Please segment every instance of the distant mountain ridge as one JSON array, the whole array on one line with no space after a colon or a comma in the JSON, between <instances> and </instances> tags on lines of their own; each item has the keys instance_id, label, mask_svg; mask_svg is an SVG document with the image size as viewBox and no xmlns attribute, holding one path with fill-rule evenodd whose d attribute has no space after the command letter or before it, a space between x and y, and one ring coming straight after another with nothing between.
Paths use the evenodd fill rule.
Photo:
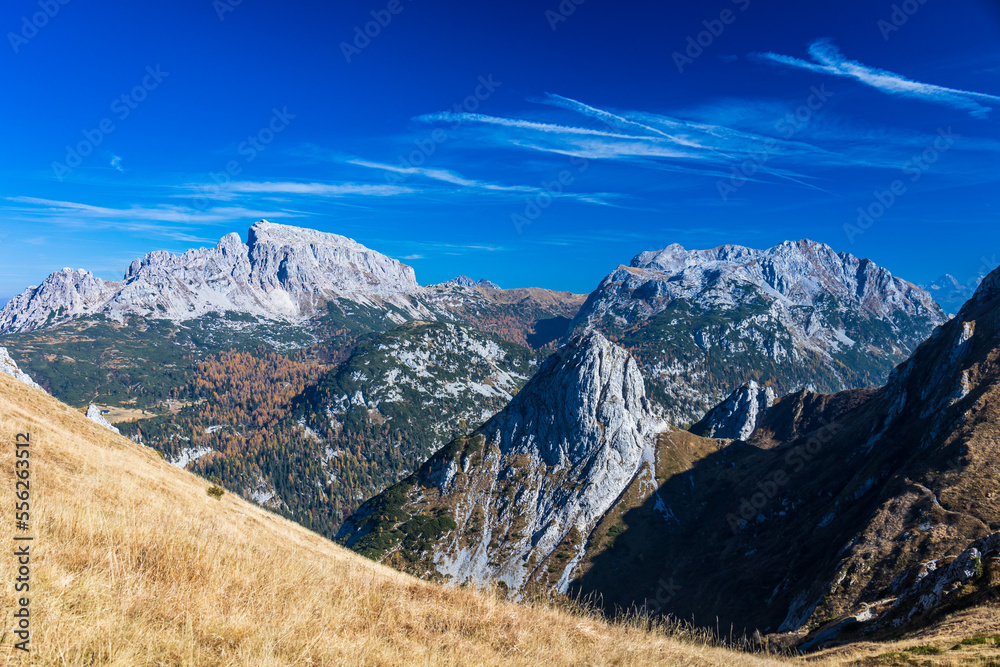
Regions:
<instances>
[{"instance_id":1,"label":"distant mountain ridge","mask_svg":"<svg viewBox=\"0 0 1000 667\"><path fill-rule=\"evenodd\" d=\"M643 252L605 278L578 313L570 331L597 329L632 350L642 362L647 377L663 391L659 395L673 423L694 423L737 387L749 380L773 384L778 395L805 387L828 392L883 383L894 366L903 360L947 317L930 294L869 261L808 240L785 242L763 251L730 244L709 250L686 250L677 243L659 251Z\"/></svg>"},{"instance_id":2,"label":"distant mountain ridge","mask_svg":"<svg viewBox=\"0 0 1000 667\"><path fill-rule=\"evenodd\" d=\"M946 274L929 284L921 286L949 313L956 314L961 308L973 295L985 276L981 275L971 281L961 282L950 274Z\"/></svg>"},{"instance_id":3,"label":"distant mountain ridge","mask_svg":"<svg viewBox=\"0 0 1000 667\"><path fill-rule=\"evenodd\" d=\"M465 275L462 275L445 282L443 285L453 285L467 287L484 287L497 290L502 289L495 283L486 279L475 280Z\"/></svg>"},{"instance_id":4,"label":"distant mountain ridge","mask_svg":"<svg viewBox=\"0 0 1000 667\"><path fill-rule=\"evenodd\" d=\"M238 339L284 350L335 336L341 345L348 345L360 335L388 330L406 321L462 321L515 343L541 348L561 338L586 297L538 288L504 290L490 280L461 276L439 285L419 286L412 268L344 236L260 220L250 227L245 245L235 232L224 236L214 248L195 248L179 255L157 250L133 261L120 281L104 280L83 269L61 269L8 301L0 311L0 335L25 334L73 323L82 329L103 318L119 326L136 317L197 331L192 337L211 347L221 341Z\"/></svg>"},{"instance_id":5,"label":"distant mountain ridge","mask_svg":"<svg viewBox=\"0 0 1000 667\"><path fill-rule=\"evenodd\" d=\"M250 228L246 245L235 232L224 237L215 248L192 249L178 256L158 250L132 262L121 281L105 281L83 270L64 269L49 276L41 285L14 297L0 312L0 332L25 332L65 321L76 316L102 314L120 323L128 314L183 322L211 313L222 314L234 312L293 322L320 315L327 300L344 299L364 305L383 302L415 318L431 314L408 296L419 291L413 269L343 236L261 221Z\"/></svg>"}]
</instances>

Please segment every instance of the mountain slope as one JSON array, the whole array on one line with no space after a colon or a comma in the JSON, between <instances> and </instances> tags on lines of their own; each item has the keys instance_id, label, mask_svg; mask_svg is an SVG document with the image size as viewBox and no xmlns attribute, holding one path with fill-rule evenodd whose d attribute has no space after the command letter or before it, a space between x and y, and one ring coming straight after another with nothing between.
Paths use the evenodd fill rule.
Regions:
<instances>
[{"instance_id":1,"label":"mountain slope","mask_svg":"<svg viewBox=\"0 0 1000 667\"><path fill-rule=\"evenodd\" d=\"M882 384L894 366L908 356L945 318L940 308L927 293L868 261L834 251L828 246L805 240L783 243L763 251L729 245L709 250L688 251L676 244L659 251L642 253L610 274L588 299L573 324L573 331L598 329L636 354L673 423L692 423L749 379L773 386L779 395L805 387L824 392Z\"/></svg>"},{"instance_id":2,"label":"mountain slope","mask_svg":"<svg viewBox=\"0 0 1000 667\"><path fill-rule=\"evenodd\" d=\"M746 442L704 438L658 424L649 409L636 361L595 332L578 337L556 352L509 406L479 430L442 448L418 473L364 505L337 538L359 552L426 577L459 583L500 581L512 595L566 591L598 599L611 614L637 608L687 619L718 619L718 626L774 634L774 641L812 649L837 641L896 637L947 621L951 613L994 604L994 582L1000 582L1000 499L994 480L1000 457L1000 270L990 276L956 319L935 331L879 390L860 389L824 396L805 391L786 396L739 426L756 425ZM759 390L744 403L764 409Z\"/></svg>"},{"instance_id":3,"label":"mountain slope","mask_svg":"<svg viewBox=\"0 0 1000 667\"><path fill-rule=\"evenodd\" d=\"M155 452L111 433L50 397L0 373L0 439L13 444L16 433L30 432L32 453L31 656L20 655L7 640L1 649L5 664L75 664L128 666L151 664L220 665L264 667L295 664L592 665L722 664L751 666L775 662L680 642L659 635L553 610L509 604L473 590L445 590L372 563L228 493L218 501L206 494L206 482L163 461ZM6 480L14 480L14 446L0 451L0 470ZM0 576L13 582L17 562L11 557L0 560ZM6 609L15 608L13 587L7 585L0 596ZM13 505L13 484L4 484L3 499Z\"/></svg>"},{"instance_id":4,"label":"mountain slope","mask_svg":"<svg viewBox=\"0 0 1000 667\"><path fill-rule=\"evenodd\" d=\"M461 277L438 285L428 285L423 296L430 307L437 312L446 313L449 318L469 323L481 330L512 342L538 349L553 349L566 334L573 319L586 299L586 295L536 288L499 289L495 284L482 280L475 282Z\"/></svg>"},{"instance_id":5,"label":"mountain slope","mask_svg":"<svg viewBox=\"0 0 1000 667\"><path fill-rule=\"evenodd\" d=\"M360 343L343 362L325 371L310 363L262 351L220 355L198 365L188 384L177 397L189 405L169 415L119 425L124 433L160 450L169 460L217 481L324 534L333 535L342 520L365 500L418 468L431 454L458 434L483 423L506 404L538 367L537 352L492 338L464 324L411 322Z\"/></svg>"},{"instance_id":6,"label":"mountain slope","mask_svg":"<svg viewBox=\"0 0 1000 667\"><path fill-rule=\"evenodd\" d=\"M17 364L55 396L81 408L91 403L163 414L171 410L170 398L184 387L184 374L195 372L198 361L223 352L265 349L286 353L303 350L320 364L340 361L361 337L386 331L410 320L460 321L508 341L538 349L548 348L563 335L585 296L534 288L502 290L487 281L456 280L426 288L418 286L411 268L342 236L261 221L251 227L244 245L237 234L226 235L215 248L194 249L177 256L159 250L133 262L121 281L104 281L83 270L62 270L9 301L0 312L0 344L6 345Z\"/></svg>"},{"instance_id":7,"label":"mountain slope","mask_svg":"<svg viewBox=\"0 0 1000 667\"><path fill-rule=\"evenodd\" d=\"M418 573L444 577L456 584L501 582L511 592L565 590L576 559L586 549L585 537L621 494L637 477L653 484L653 452L658 433L665 427L652 414L638 366L628 353L595 332L574 339L552 355L512 402L482 427L444 447L415 474L364 505L343 527L337 539L366 555L396 563Z\"/></svg>"},{"instance_id":8,"label":"mountain slope","mask_svg":"<svg viewBox=\"0 0 1000 667\"><path fill-rule=\"evenodd\" d=\"M873 637L897 636L969 605L990 604L990 581L1000 581L1000 563L990 550L980 556L981 568L965 579L943 580L944 592L922 604L919 615L908 614L919 581L1000 529L1000 502L994 480L1000 457L1000 288L1000 269L989 276L958 317L935 332L879 391L853 391L826 398L802 394L785 397L768 411L749 444L736 443L695 463L685 474L668 477L652 499L623 513L623 530L612 549L593 554L581 566L576 591L601 594L610 609L646 604L681 617L719 618L721 624L792 634L791 640L810 647L871 631ZM666 601L657 599L665 579L684 590ZM671 518L651 531L659 506L669 506ZM637 558L655 567L635 570Z\"/></svg>"}]
</instances>

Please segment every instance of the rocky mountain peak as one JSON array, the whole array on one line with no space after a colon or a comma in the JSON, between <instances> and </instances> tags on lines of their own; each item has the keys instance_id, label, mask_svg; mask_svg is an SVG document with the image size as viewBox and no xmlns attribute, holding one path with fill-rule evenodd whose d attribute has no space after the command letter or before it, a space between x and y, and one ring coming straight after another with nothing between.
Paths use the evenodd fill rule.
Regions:
<instances>
[{"instance_id":1,"label":"rocky mountain peak","mask_svg":"<svg viewBox=\"0 0 1000 667\"><path fill-rule=\"evenodd\" d=\"M657 393L673 423L690 423L701 419L707 410L724 400L736 382L752 379L774 385L776 392L788 393L806 386L830 392L879 384L947 317L928 293L871 262L846 253L837 253L828 245L805 239L785 242L764 250L729 244L706 250L687 250L677 244L635 256L629 267L621 266L604 279L579 312L570 329L573 333L597 328L632 350L642 363L644 374L664 391Z\"/></svg>"},{"instance_id":2,"label":"rocky mountain peak","mask_svg":"<svg viewBox=\"0 0 1000 667\"><path fill-rule=\"evenodd\" d=\"M711 411L697 424L691 428L691 432L701 436L710 438L733 439L747 441L756 429L768 408L773 405L776 397L772 386L763 387L755 381L750 381L738 388L722 403Z\"/></svg>"},{"instance_id":3,"label":"rocky mountain peak","mask_svg":"<svg viewBox=\"0 0 1000 667\"><path fill-rule=\"evenodd\" d=\"M642 449L642 439L652 434L658 426L645 393L644 383L638 364L626 350L612 343L599 332L593 331L574 338L547 359L534 377L505 410L484 426L483 433L501 444L501 451L532 448L550 465L575 465L601 452L609 455L613 452L624 460Z\"/></svg>"},{"instance_id":4,"label":"rocky mountain peak","mask_svg":"<svg viewBox=\"0 0 1000 667\"><path fill-rule=\"evenodd\" d=\"M371 501L346 522L339 536L345 544L378 559L398 550L409 553L410 539L397 540L399 518L414 517L428 504L450 508L447 523L455 527L437 536L431 547L434 562L427 565L456 584L503 581L511 592L522 592L533 585L565 592L578 561L586 550L586 536L630 484L641 478L646 486L655 484L654 460L657 436L668 427L653 416L638 366L630 354L595 331L573 338L550 357L511 402L473 435L456 440L433 456L415 476ZM403 502L398 511L386 512L387 503ZM403 526L403 530L424 520L420 518ZM552 557L558 548L562 561Z\"/></svg>"},{"instance_id":5,"label":"rocky mountain peak","mask_svg":"<svg viewBox=\"0 0 1000 667\"><path fill-rule=\"evenodd\" d=\"M293 226L273 223L263 219L251 225L248 234L248 246L252 249L259 244L281 247L287 246L291 247L320 246L329 248L340 247L358 251L370 251L366 247L352 239L337 234ZM231 234L222 240L224 241L232 236L237 235Z\"/></svg>"},{"instance_id":6,"label":"rocky mountain peak","mask_svg":"<svg viewBox=\"0 0 1000 667\"><path fill-rule=\"evenodd\" d=\"M875 297L886 297L890 307L908 300L916 300L923 309L935 311L936 307L929 295L907 282L892 277L889 272L870 261L834 251L829 245L804 239L796 241L786 241L763 251L737 245L725 245L706 250L686 250L677 243L662 250L641 253L632 260L630 267L668 274L670 280L684 284L685 279L713 283L736 281L764 286L796 305L811 304L820 291L859 301L874 310L886 309Z\"/></svg>"},{"instance_id":7,"label":"rocky mountain peak","mask_svg":"<svg viewBox=\"0 0 1000 667\"><path fill-rule=\"evenodd\" d=\"M29 331L80 316L101 314L120 322L130 315L185 321L211 313L223 314L230 311L273 320L299 321L325 313L325 304L332 299L343 299L368 306L375 301L391 301L394 307L417 316L433 317L410 300L408 296L420 291L412 268L339 235L262 221L256 223L249 229L247 245L235 232L227 235L213 248L196 248L175 256L165 251L154 251L131 263L121 281L104 281L83 270L66 269L52 274L40 286L15 297L0 311L0 331L7 333Z\"/></svg>"},{"instance_id":8,"label":"rocky mountain peak","mask_svg":"<svg viewBox=\"0 0 1000 667\"><path fill-rule=\"evenodd\" d=\"M279 289L287 292L300 307L315 308L320 295L327 294L386 297L417 292L419 288L412 268L340 235L267 222L263 220L252 225L248 234L248 249L251 267L251 281L269 293Z\"/></svg>"}]
</instances>

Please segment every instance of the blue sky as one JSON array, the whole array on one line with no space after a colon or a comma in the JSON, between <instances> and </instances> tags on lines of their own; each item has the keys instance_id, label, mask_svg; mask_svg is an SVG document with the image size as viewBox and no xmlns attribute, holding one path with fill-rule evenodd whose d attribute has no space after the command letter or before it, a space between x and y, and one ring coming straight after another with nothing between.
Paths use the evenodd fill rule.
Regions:
<instances>
[{"instance_id":1,"label":"blue sky","mask_svg":"<svg viewBox=\"0 0 1000 667\"><path fill-rule=\"evenodd\" d=\"M117 280L132 259L155 249L177 251L208 244L261 218L345 234L414 266L423 284L465 273L509 287L535 285L584 292L638 252L677 242L691 248L736 243L759 247L805 236L875 261L918 283L949 272L964 280L999 264L1000 5L986 0L812 3L753 0L612 3L605 0L442 2L383 0L323 3L252 0L181 0L149 3L12 0L3 7L2 71L9 97L0 114L4 133L0 188L0 297L8 297L65 265Z\"/></svg>"}]
</instances>

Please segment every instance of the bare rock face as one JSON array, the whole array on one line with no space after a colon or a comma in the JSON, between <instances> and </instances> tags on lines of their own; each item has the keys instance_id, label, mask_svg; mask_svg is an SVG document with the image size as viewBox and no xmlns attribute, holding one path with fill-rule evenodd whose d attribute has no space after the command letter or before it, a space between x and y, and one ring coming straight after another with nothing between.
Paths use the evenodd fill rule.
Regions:
<instances>
[{"instance_id":1,"label":"bare rock face","mask_svg":"<svg viewBox=\"0 0 1000 667\"><path fill-rule=\"evenodd\" d=\"M472 435L442 449L411 479L367 503L342 529L339 540L365 553L365 541L397 530L384 510L385 503L406 493L403 510L417 512L422 501L451 507L455 527L431 544L434 571L456 584L503 582L511 592L522 592L534 582L550 581L547 560L561 545L573 552L554 588L565 592L577 563L586 550L586 536L634 479L643 472L653 476L652 466L656 436L667 427L653 415L638 365L628 352L595 331L573 339L546 360L538 372L509 405ZM373 556L384 557L407 547L407 539Z\"/></svg>"},{"instance_id":2,"label":"bare rock face","mask_svg":"<svg viewBox=\"0 0 1000 667\"><path fill-rule=\"evenodd\" d=\"M641 270L661 273L684 286L722 284L734 280L762 287L791 304L803 306L814 305L828 295L860 306L871 314L894 321L901 315L940 314L940 309L927 292L908 282L892 276L890 272L867 259L861 259L847 253L837 253L828 245L807 240L785 242L764 251L729 244L710 250L686 250L676 243L663 250L641 253L633 259L631 266ZM676 286L668 284L668 289L677 290Z\"/></svg>"},{"instance_id":3,"label":"bare rock face","mask_svg":"<svg viewBox=\"0 0 1000 667\"><path fill-rule=\"evenodd\" d=\"M638 364L627 352L595 332L572 341L554 355L509 406L481 429L485 447L498 453L486 469L475 470L469 487L483 489L482 483L489 479L490 486L512 474L505 462L514 462L526 475L517 488L515 504L493 492L464 497L458 523L463 526L477 507L504 518L477 542L455 551L446 546L439 553L439 570L459 581L506 581L511 588L519 588L530 574L524 563L544 559L575 528L581 536L586 535L638 473L643 464L651 461L655 436L666 427L652 415ZM526 536L521 544L496 566L482 562L491 540L519 531ZM514 522L525 524L515 529Z\"/></svg>"},{"instance_id":4,"label":"bare rock face","mask_svg":"<svg viewBox=\"0 0 1000 667\"><path fill-rule=\"evenodd\" d=\"M691 428L691 432L704 437L747 441L756 429L766 410L774 404L775 394L771 387L762 387L755 381L750 381L736 390L721 404L712 410L697 424Z\"/></svg>"},{"instance_id":5,"label":"bare rock face","mask_svg":"<svg viewBox=\"0 0 1000 667\"><path fill-rule=\"evenodd\" d=\"M983 579L984 564L1000 558L1000 533L993 533L972 543L956 557L938 559L926 562L909 574L911 584L893 602L891 607L873 625L884 627L901 627L928 612L932 612L948 606L952 599L961 597L960 592L963 587ZM987 589L988 579L979 584ZM874 613L870 618L876 618Z\"/></svg>"},{"instance_id":6,"label":"bare rock face","mask_svg":"<svg viewBox=\"0 0 1000 667\"><path fill-rule=\"evenodd\" d=\"M120 323L129 314L180 321L228 311L293 322L319 315L326 301L339 297L360 304L389 303L414 316L429 314L407 296L420 291L411 268L342 236L261 221L250 227L247 244L243 244L238 234L228 234L213 248L194 249L177 256L160 250L132 262L122 281L104 281L85 271L67 269L51 274L41 286L27 290L10 301L0 312L0 332L8 333L30 331L83 315L103 314Z\"/></svg>"},{"instance_id":7,"label":"bare rock face","mask_svg":"<svg viewBox=\"0 0 1000 667\"><path fill-rule=\"evenodd\" d=\"M10 356L6 347L0 347L0 372L9 375L22 382L37 389L44 391L41 386L36 383L29 375L20 370L16 362Z\"/></svg>"},{"instance_id":8,"label":"bare rock face","mask_svg":"<svg viewBox=\"0 0 1000 667\"><path fill-rule=\"evenodd\" d=\"M260 221L249 230L248 243L251 272L251 283L258 285L266 292L282 288L296 301L300 310L307 310L312 304L314 296L335 294L349 298L375 296L390 297L418 292L419 288L412 268L343 236Z\"/></svg>"},{"instance_id":9,"label":"bare rock face","mask_svg":"<svg viewBox=\"0 0 1000 667\"><path fill-rule=\"evenodd\" d=\"M9 333L29 331L82 315L92 315L98 313L113 293L117 284L103 280L82 269L65 268L52 274L39 286L31 286L25 292L12 298L0 312L0 332Z\"/></svg>"},{"instance_id":10,"label":"bare rock face","mask_svg":"<svg viewBox=\"0 0 1000 667\"><path fill-rule=\"evenodd\" d=\"M90 404L86 413L86 417L92 421L116 433L120 434L119 429L112 425L102 414L100 408L95 405Z\"/></svg>"}]
</instances>

